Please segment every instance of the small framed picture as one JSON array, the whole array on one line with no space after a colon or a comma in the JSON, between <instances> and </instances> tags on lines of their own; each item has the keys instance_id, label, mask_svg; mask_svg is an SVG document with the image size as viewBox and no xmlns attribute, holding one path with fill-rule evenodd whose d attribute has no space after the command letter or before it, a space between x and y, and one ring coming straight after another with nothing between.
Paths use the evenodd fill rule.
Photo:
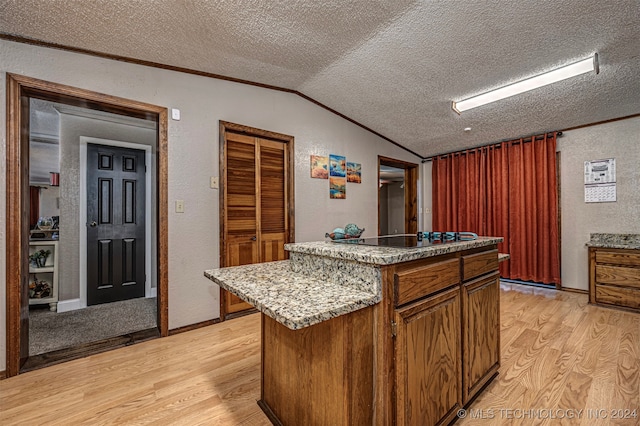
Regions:
<instances>
[{"instance_id":1,"label":"small framed picture","mask_svg":"<svg viewBox=\"0 0 640 426\"><path fill-rule=\"evenodd\" d=\"M329 161L327 156L310 155L310 164L311 178L322 179L328 179L329 175L328 166Z\"/></svg>"},{"instance_id":2,"label":"small framed picture","mask_svg":"<svg viewBox=\"0 0 640 426\"><path fill-rule=\"evenodd\" d=\"M347 162L347 181L360 184L361 182L361 163Z\"/></svg>"},{"instance_id":3,"label":"small framed picture","mask_svg":"<svg viewBox=\"0 0 640 426\"><path fill-rule=\"evenodd\" d=\"M331 154L329 158L329 164L330 176L346 178L346 157L337 155Z\"/></svg>"},{"instance_id":4,"label":"small framed picture","mask_svg":"<svg viewBox=\"0 0 640 426\"><path fill-rule=\"evenodd\" d=\"M329 182L330 180L330 199L346 199L346 179L338 177L330 177Z\"/></svg>"}]
</instances>

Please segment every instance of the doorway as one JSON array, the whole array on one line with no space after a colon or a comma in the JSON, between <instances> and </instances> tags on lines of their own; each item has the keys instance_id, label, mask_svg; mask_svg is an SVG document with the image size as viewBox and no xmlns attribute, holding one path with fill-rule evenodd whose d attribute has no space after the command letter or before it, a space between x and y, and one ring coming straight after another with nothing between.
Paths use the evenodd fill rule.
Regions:
<instances>
[{"instance_id":1,"label":"doorway","mask_svg":"<svg viewBox=\"0 0 640 426\"><path fill-rule=\"evenodd\" d=\"M378 156L378 180L379 184L378 197L378 235L409 234L417 234L418 222L418 214L417 210L418 200L418 165L400 160Z\"/></svg>"},{"instance_id":2,"label":"doorway","mask_svg":"<svg viewBox=\"0 0 640 426\"><path fill-rule=\"evenodd\" d=\"M220 166L222 178L220 196L220 267L235 266L288 259L288 255L284 248L284 244L294 241L294 189L293 168L294 138L290 136L227 122L220 122ZM254 311L251 306L234 295L221 289L220 320Z\"/></svg>"},{"instance_id":3,"label":"doorway","mask_svg":"<svg viewBox=\"0 0 640 426\"><path fill-rule=\"evenodd\" d=\"M7 267L6 295L7 313L7 377L18 374L29 358L29 229L29 125L30 99L37 99L140 119L154 121L157 126L157 148L155 180L157 184L157 198L155 207L159 224L156 229L157 268L157 334L165 337L168 333L167 297L168 289L167 261L168 257L167 216L167 112L166 108L115 97L8 73L7 80ZM95 345L94 353L112 348L108 345ZM72 355L68 359L93 353L90 348L80 354Z\"/></svg>"}]
</instances>

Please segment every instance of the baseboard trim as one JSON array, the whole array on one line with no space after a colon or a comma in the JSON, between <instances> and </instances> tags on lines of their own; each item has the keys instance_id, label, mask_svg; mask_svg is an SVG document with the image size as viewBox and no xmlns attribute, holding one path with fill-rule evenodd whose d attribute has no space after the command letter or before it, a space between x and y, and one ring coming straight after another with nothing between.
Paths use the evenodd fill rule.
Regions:
<instances>
[{"instance_id":1,"label":"baseboard trim","mask_svg":"<svg viewBox=\"0 0 640 426\"><path fill-rule=\"evenodd\" d=\"M583 294L587 294L589 293L588 290L581 289L577 289L565 287L561 287L560 290L569 292Z\"/></svg>"},{"instance_id":2,"label":"baseboard trim","mask_svg":"<svg viewBox=\"0 0 640 426\"><path fill-rule=\"evenodd\" d=\"M3 380L7 378L6 375L6 370L2 370L1 372L0 370L0 380Z\"/></svg>"},{"instance_id":3,"label":"baseboard trim","mask_svg":"<svg viewBox=\"0 0 640 426\"><path fill-rule=\"evenodd\" d=\"M146 297L149 298L156 298L157 296L157 287L153 287L151 288L150 289L148 297L147 295Z\"/></svg>"},{"instance_id":4,"label":"baseboard trim","mask_svg":"<svg viewBox=\"0 0 640 426\"><path fill-rule=\"evenodd\" d=\"M215 319L209 320L189 325L169 330L169 336L186 332L216 324L221 322L220 317Z\"/></svg>"},{"instance_id":5,"label":"baseboard trim","mask_svg":"<svg viewBox=\"0 0 640 426\"><path fill-rule=\"evenodd\" d=\"M80 298L76 298L78 299L71 299L67 300L59 301L57 305L57 312L59 313L71 311L81 309L85 307L84 305L83 307Z\"/></svg>"}]
</instances>

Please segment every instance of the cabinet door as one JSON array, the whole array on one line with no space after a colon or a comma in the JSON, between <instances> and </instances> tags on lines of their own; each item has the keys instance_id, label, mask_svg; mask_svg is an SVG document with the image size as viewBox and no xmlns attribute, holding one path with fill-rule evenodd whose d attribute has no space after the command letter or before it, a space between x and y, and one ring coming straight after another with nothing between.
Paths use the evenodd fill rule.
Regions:
<instances>
[{"instance_id":1,"label":"cabinet door","mask_svg":"<svg viewBox=\"0 0 640 426\"><path fill-rule=\"evenodd\" d=\"M463 284L462 290L463 318L463 342L464 394L463 403L468 402L487 382L498 371L500 358L499 287L499 275L495 273L488 276Z\"/></svg>"},{"instance_id":2,"label":"cabinet door","mask_svg":"<svg viewBox=\"0 0 640 426\"><path fill-rule=\"evenodd\" d=\"M461 406L462 395L460 342L461 338L460 305L460 293L459 286L445 292L395 311L395 319L397 330L395 345L396 367L396 412L399 425L428 425L445 424L452 420Z\"/></svg>"}]
</instances>

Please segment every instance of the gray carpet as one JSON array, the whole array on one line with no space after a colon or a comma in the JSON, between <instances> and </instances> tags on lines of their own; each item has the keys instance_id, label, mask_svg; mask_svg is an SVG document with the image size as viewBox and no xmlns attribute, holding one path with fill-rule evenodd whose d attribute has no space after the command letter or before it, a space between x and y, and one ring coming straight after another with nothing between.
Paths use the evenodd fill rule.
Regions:
<instances>
[{"instance_id":1,"label":"gray carpet","mask_svg":"<svg viewBox=\"0 0 640 426\"><path fill-rule=\"evenodd\" d=\"M156 327L156 308L157 298L139 298L125 301L97 305L77 310L60 313L52 312L46 309L31 308L29 314L29 355L36 355L122 335L151 328Z\"/></svg>"}]
</instances>

